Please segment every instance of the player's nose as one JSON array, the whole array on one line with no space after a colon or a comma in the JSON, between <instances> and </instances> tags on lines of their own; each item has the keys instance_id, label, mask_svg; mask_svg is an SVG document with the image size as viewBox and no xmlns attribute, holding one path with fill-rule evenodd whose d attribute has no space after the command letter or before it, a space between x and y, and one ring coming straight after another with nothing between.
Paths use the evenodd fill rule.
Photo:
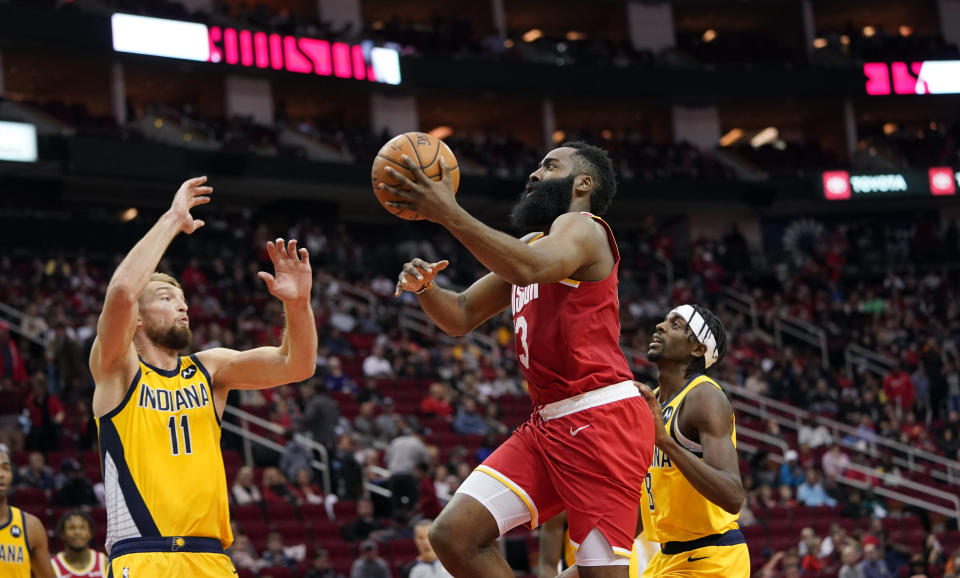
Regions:
<instances>
[{"instance_id":1,"label":"player's nose","mask_svg":"<svg viewBox=\"0 0 960 578\"><path fill-rule=\"evenodd\" d=\"M540 169L537 169L537 170L533 172L529 175L528 180L532 182L537 182L541 180L539 175L540 173Z\"/></svg>"}]
</instances>

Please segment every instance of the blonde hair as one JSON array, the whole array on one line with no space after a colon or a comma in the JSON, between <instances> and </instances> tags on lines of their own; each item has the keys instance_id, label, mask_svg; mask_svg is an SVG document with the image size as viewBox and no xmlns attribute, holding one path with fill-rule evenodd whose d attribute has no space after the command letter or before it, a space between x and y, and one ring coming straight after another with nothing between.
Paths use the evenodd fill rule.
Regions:
<instances>
[{"instance_id":1,"label":"blonde hair","mask_svg":"<svg viewBox=\"0 0 960 578\"><path fill-rule=\"evenodd\" d=\"M179 289L182 289L181 284L172 276L168 274L160 272L155 272L151 275L150 282L157 281L167 283Z\"/></svg>"}]
</instances>

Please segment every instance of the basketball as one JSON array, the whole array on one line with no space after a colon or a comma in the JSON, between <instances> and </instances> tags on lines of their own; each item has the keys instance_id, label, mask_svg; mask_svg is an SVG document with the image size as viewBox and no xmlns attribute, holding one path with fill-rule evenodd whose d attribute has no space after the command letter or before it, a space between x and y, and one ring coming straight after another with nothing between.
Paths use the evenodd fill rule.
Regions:
<instances>
[{"instance_id":1,"label":"basketball","mask_svg":"<svg viewBox=\"0 0 960 578\"><path fill-rule=\"evenodd\" d=\"M450 148L441 140L429 134L418 132L409 132L394 137L381 148L373 163L371 177L374 191L377 198L387 211L401 219L412 220L420 220L424 219L417 212L406 209L388 207L386 202L406 200L378 187L381 182L387 185L395 186L399 183L385 170L388 166L411 179L415 180L402 158L404 154L419 164L425 175L435 181L441 180L441 170L440 157L444 158L450 169L454 192L458 191L460 173L457 160Z\"/></svg>"}]
</instances>

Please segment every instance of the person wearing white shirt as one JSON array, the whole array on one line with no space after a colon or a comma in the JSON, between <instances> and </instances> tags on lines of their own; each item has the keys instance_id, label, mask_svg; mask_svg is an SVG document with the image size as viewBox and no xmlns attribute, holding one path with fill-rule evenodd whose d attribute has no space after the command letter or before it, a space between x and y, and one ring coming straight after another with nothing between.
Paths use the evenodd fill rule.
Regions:
<instances>
[{"instance_id":1,"label":"person wearing white shirt","mask_svg":"<svg viewBox=\"0 0 960 578\"><path fill-rule=\"evenodd\" d=\"M419 554L412 567L409 574L409 578L452 578L452 575L444 568L433 549L429 541L428 536L429 530L434 520L427 518L423 518L414 527L414 538Z\"/></svg>"}]
</instances>

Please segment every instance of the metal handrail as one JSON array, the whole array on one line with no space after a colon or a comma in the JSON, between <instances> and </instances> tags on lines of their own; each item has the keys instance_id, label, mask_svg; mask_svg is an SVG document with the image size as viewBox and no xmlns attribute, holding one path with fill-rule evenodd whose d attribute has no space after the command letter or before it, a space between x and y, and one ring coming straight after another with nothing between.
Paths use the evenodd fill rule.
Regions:
<instances>
[{"instance_id":1,"label":"metal handrail","mask_svg":"<svg viewBox=\"0 0 960 578\"><path fill-rule=\"evenodd\" d=\"M336 282L340 290L339 297L345 298L356 303L365 303L370 309L371 314L375 314L377 306L378 299L372 292L357 287L323 271L318 271L317 276L321 279L328 282Z\"/></svg>"},{"instance_id":2,"label":"metal handrail","mask_svg":"<svg viewBox=\"0 0 960 578\"><path fill-rule=\"evenodd\" d=\"M251 441L255 441L266 447L282 453L284 449L282 445L267 438L249 431L247 424L252 423L274 433L281 434L285 432L283 427L263 419L255 415L230 405L224 407L224 414L229 414L243 421L243 427L239 427L224 421L222 425L227 430L242 436L245 440L245 444ZM311 466L320 471L325 494L330 494L331 489L329 459L327 450L323 445L304 435L298 433L293 436L293 440L297 441L309 448L318 452L321 457L321 461L311 460ZM249 458L249 451L246 447L247 453Z\"/></svg>"},{"instance_id":3,"label":"metal handrail","mask_svg":"<svg viewBox=\"0 0 960 578\"><path fill-rule=\"evenodd\" d=\"M28 334L22 328L24 319L30 318L30 316L15 308L4 303L0 302L0 311L15 319L17 323L7 323L9 329L37 345L44 347L48 344L49 340L41 339Z\"/></svg>"},{"instance_id":4,"label":"metal handrail","mask_svg":"<svg viewBox=\"0 0 960 578\"><path fill-rule=\"evenodd\" d=\"M849 378L854 378L854 366L859 365L879 376L883 377L892 368L895 363L893 359L854 343L850 343L845 350L845 361L846 371Z\"/></svg>"},{"instance_id":5,"label":"metal handrail","mask_svg":"<svg viewBox=\"0 0 960 578\"><path fill-rule=\"evenodd\" d=\"M736 427L737 434L738 445L742 445L739 439L741 436L750 438L779 448L784 454L789 448L788 444L783 440L772 435L749 428L741 426Z\"/></svg>"},{"instance_id":6,"label":"metal handrail","mask_svg":"<svg viewBox=\"0 0 960 578\"><path fill-rule=\"evenodd\" d=\"M724 383L723 388L732 394L761 403L761 408L733 402L734 406L752 413L761 414L762 419L773 419L782 425L795 426L798 430L800 425L814 423L830 429L834 439L840 439L839 433L858 437L860 433L856 428L829 418L815 415L807 411L750 391L739 385ZM907 462L903 465L913 471L922 472L923 468L915 463L915 459L922 459L944 467L948 473L944 476L942 472L934 471L932 475L953 484L960 480L953 480L952 472L960 472L960 462L943 457L925 450L877 435L871 440L871 444L881 446L901 452L907 456ZM776 414L771 414L764 411L764 406L792 415L794 419L790 420Z\"/></svg>"},{"instance_id":7,"label":"metal handrail","mask_svg":"<svg viewBox=\"0 0 960 578\"><path fill-rule=\"evenodd\" d=\"M370 493L374 493L389 498L393 495L392 490L383 487L370 482L366 475L368 471L375 473L385 478L389 478L391 476L391 472L387 469L376 465L369 465L364 468L364 490Z\"/></svg>"},{"instance_id":8,"label":"metal handrail","mask_svg":"<svg viewBox=\"0 0 960 578\"><path fill-rule=\"evenodd\" d=\"M759 319L757 301L753 296L727 287L722 287L720 299L725 306L737 312L749 317L752 331L759 331Z\"/></svg>"},{"instance_id":9,"label":"metal handrail","mask_svg":"<svg viewBox=\"0 0 960 578\"><path fill-rule=\"evenodd\" d=\"M778 348L782 348L782 334L787 334L821 350L821 361L823 369L830 369L829 354L825 331L821 328L797 318L779 313L774 320L774 332L775 342Z\"/></svg>"}]
</instances>

